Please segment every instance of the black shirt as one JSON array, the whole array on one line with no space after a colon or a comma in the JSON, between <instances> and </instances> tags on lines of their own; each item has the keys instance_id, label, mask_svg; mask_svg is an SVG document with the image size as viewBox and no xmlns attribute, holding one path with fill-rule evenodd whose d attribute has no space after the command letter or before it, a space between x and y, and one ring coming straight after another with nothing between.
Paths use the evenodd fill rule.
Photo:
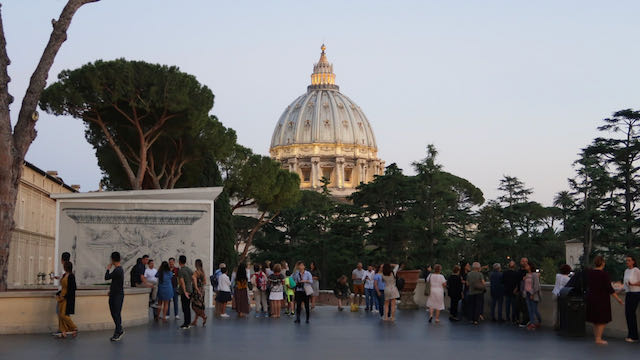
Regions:
<instances>
[{"instance_id":1,"label":"black shirt","mask_svg":"<svg viewBox=\"0 0 640 360\"><path fill-rule=\"evenodd\" d=\"M111 280L109 295L112 296L117 295L124 294L123 288L124 282L124 272L122 266L116 266L112 272L106 270L105 276L105 280Z\"/></svg>"},{"instance_id":2,"label":"black shirt","mask_svg":"<svg viewBox=\"0 0 640 360\"><path fill-rule=\"evenodd\" d=\"M513 295L515 288L516 290L519 286L522 278L519 271L512 270L506 270L503 274L502 282L504 286L504 291L506 296Z\"/></svg>"},{"instance_id":3,"label":"black shirt","mask_svg":"<svg viewBox=\"0 0 640 360\"><path fill-rule=\"evenodd\" d=\"M141 276L143 276L145 271L145 265L140 262L133 267L131 273L131 286L134 287L138 284L142 284Z\"/></svg>"},{"instance_id":4,"label":"black shirt","mask_svg":"<svg viewBox=\"0 0 640 360\"><path fill-rule=\"evenodd\" d=\"M459 275L454 274L449 276L447 280L447 286L450 298L458 299L462 297L463 287L462 280L460 276L461 275Z\"/></svg>"}]
</instances>

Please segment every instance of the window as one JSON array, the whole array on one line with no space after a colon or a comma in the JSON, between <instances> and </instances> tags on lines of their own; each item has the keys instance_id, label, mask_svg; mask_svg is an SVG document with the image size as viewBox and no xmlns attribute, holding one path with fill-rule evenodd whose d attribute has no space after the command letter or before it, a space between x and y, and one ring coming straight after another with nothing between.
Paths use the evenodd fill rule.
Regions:
<instances>
[{"instance_id":1,"label":"window","mask_svg":"<svg viewBox=\"0 0 640 360\"><path fill-rule=\"evenodd\" d=\"M309 182L310 180L311 173L311 169L309 168L303 168L301 169L302 173L303 182Z\"/></svg>"},{"instance_id":2,"label":"window","mask_svg":"<svg viewBox=\"0 0 640 360\"><path fill-rule=\"evenodd\" d=\"M323 168L322 169L322 173L324 178L331 180L331 176L333 171L333 168L331 167L325 167Z\"/></svg>"},{"instance_id":3,"label":"window","mask_svg":"<svg viewBox=\"0 0 640 360\"><path fill-rule=\"evenodd\" d=\"M350 182L351 180L352 172L352 168L345 168L344 173L344 181L346 182Z\"/></svg>"}]
</instances>

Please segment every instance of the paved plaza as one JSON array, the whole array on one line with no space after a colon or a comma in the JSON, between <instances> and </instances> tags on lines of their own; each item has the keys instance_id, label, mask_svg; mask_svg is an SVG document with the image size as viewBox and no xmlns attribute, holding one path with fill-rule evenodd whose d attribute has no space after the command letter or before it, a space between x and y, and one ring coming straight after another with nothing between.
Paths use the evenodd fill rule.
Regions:
<instances>
[{"instance_id":1,"label":"paved plaza","mask_svg":"<svg viewBox=\"0 0 640 360\"><path fill-rule=\"evenodd\" d=\"M427 324L425 311L399 311L395 324L381 322L375 314L339 312L333 307L319 307L314 310L311 324L295 324L287 317L276 319L255 318L218 320L211 318L206 328L199 327L180 331L173 319L167 324L150 323L144 326L126 328L126 334L120 343L109 342L110 331L82 332L76 339L57 340L49 335L6 335L0 337L0 359L178 359L383 359L512 359L516 358L537 359L581 359L611 356L633 358L640 354L640 344L627 344L620 339L611 339L608 347L595 346L588 337L576 339L559 337L551 330L528 331L509 325L494 324L486 322L477 327L464 323L451 323L443 318L442 324Z\"/></svg>"}]
</instances>

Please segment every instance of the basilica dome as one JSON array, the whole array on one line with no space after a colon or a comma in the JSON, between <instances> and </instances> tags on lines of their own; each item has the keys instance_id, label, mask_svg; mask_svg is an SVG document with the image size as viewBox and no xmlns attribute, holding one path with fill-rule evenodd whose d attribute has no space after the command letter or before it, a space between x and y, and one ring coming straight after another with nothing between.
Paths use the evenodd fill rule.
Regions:
<instances>
[{"instance_id":1,"label":"basilica dome","mask_svg":"<svg viewBox=\"0 0 640 360\"><path fill-rule=\"evenodd\" d=\"M327 59L325 52L326 48L322 45L320 59L314 66L307 92L294 100L284 111L277 123L272 136L270 151L271 156L282 163L284 167L300 175L302 188L317 188L322 185L320 180L324 177L329 180L329 186L336 195L349 194L359 183L371 181L375 175L383 174L384 163L377 158L377 146L374 134L370 124L361 108L346 96L339 92L339 88L335 83L335 76L332 65Z\"/></svg>"}]
</instances>

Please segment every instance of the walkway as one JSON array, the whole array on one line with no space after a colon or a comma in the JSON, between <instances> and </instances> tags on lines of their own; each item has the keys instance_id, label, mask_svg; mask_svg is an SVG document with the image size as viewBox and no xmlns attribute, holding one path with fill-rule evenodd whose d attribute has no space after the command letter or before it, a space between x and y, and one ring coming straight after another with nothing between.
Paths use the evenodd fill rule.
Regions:
<instances>
[{"instance_id":1,"label":"walkway","mask_svg":"<svg viewBox=\"0 0 640 360\"><path fill-rule=\"evenodd\" d=\"M0 359L88 359L92 360L107 359L127 360L132 359L268 359L436 359L440 360L463 359L578 359L612 356L631 359L640 355L640 344L628 344L621 340L612 339L606 348L593 345L590 338L573 339L560 337L550 330L531 332L508 325L493 324L486 322L477 327L464 323L451 324L446 318L439 324L427 324L424 310L399 312L396 324L382 323L375 314L338 312L332 307L321 307L313 311L311 324L296 325L287 316L278 320L260 318L211 320L206 328L199 327L181 331L173 319L166 325L151 322L146 326L128 328L122 342L110 343L111 331L83 332L74 340L55 340L50 335L0 336Z\"/></svg>"}]
</instances>

